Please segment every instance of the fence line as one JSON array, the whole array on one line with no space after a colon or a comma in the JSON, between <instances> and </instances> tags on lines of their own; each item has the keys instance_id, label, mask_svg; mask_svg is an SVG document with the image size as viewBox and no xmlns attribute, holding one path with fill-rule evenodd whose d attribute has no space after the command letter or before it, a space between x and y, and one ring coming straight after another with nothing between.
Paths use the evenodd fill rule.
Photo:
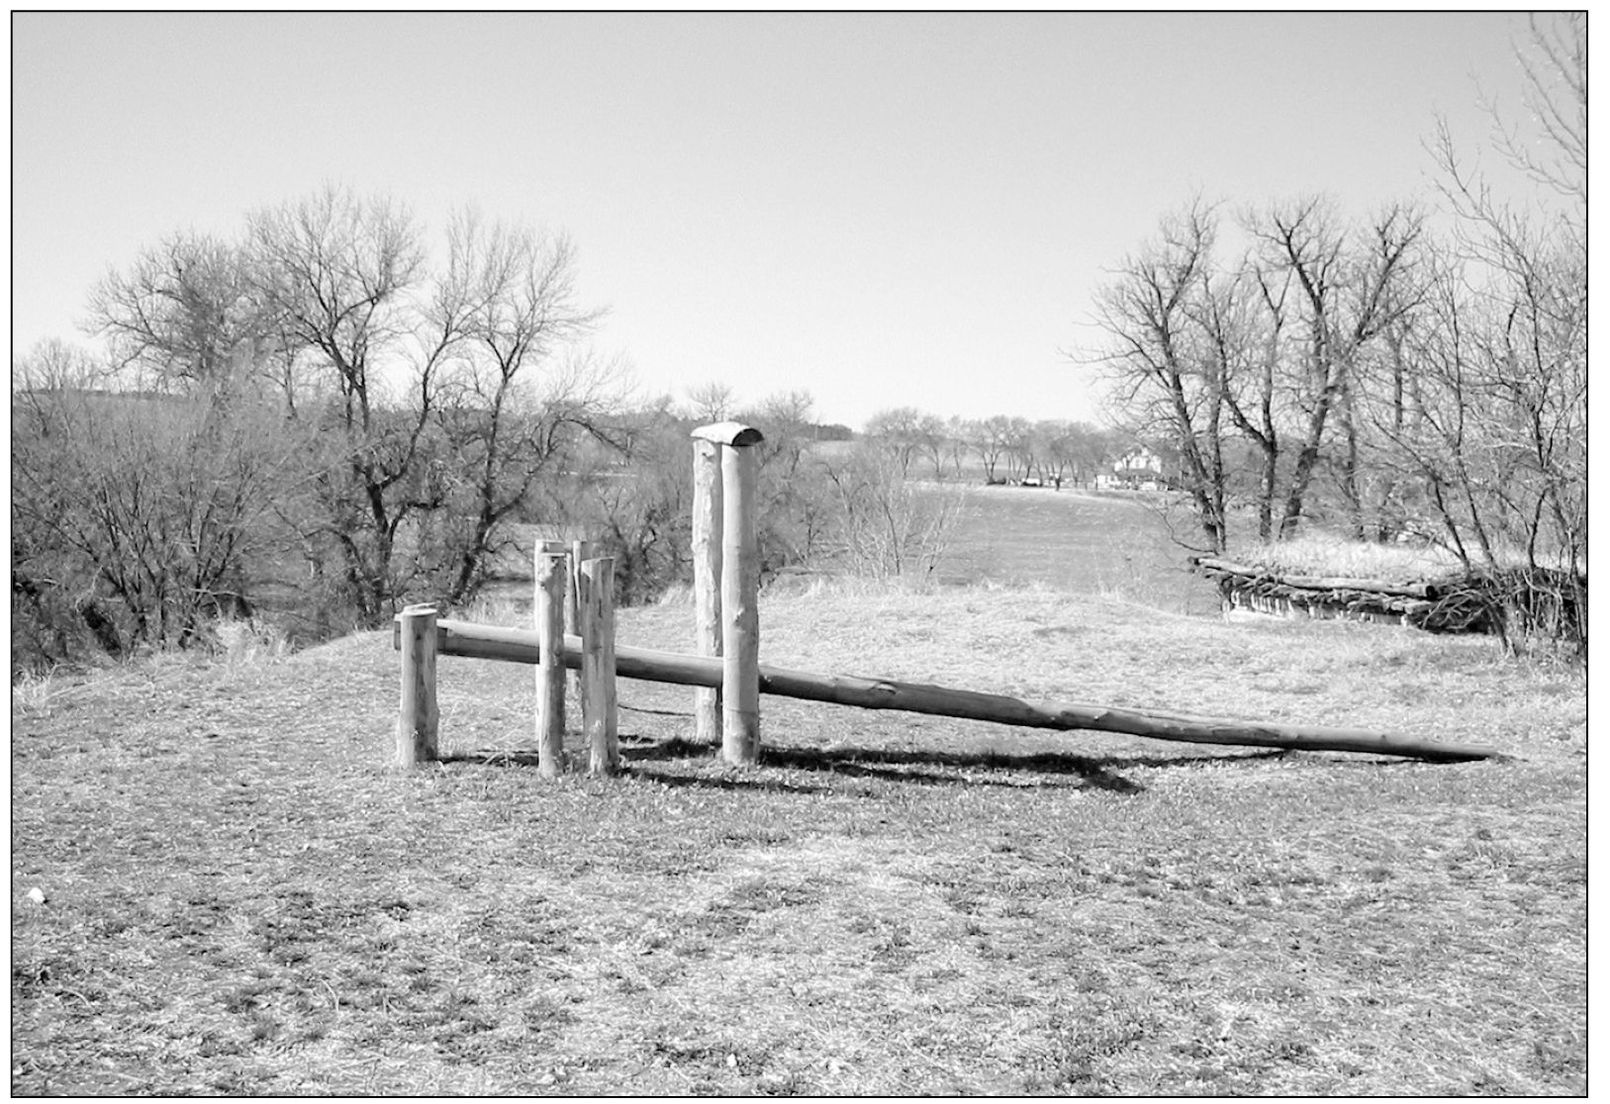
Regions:
<instances>
[{"instance_id":1,"label":"fence line","mask_svg":"<svg viewBox=\"0 0 1610 1104\"><path fill-rule=\"evenodd\" d=\"M397 761L409 766L436 758L435 662L438 654L538 665L538 734L543 774L559 773L563 723L563 668L580 669L583 721L591 771L612 774L619 765L615 683L617 676L696 687L696 734L713 742L715 705L720 704L722 758L749 767L761 759L760 693L870 709L889 709L1043 729L1104 731L1181 742L1396 755L1439 762L1503 757L1496 750L1358 729L1221 720L1086 704L1038 703L1003 695L884 679L810 673L760 665L758 657L758 553L755 540L755 445L763 439L757 429L730 422L695 429L695 590L699 656L615 645L612 558L581 558L587 546L538 546L537 629L519 630L438 619L432 607L409 607L397 619L394 640L402 659ZM569 557L575 632L560 632L554 608L565 604L563 560ZM720 626L719 652L712 632Z\"/></svg>"}]
</instances>

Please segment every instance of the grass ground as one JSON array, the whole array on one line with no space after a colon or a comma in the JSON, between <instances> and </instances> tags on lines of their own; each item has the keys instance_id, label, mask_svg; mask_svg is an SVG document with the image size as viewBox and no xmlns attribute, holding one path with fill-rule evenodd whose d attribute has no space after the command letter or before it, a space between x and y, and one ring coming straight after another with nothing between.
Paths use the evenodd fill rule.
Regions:
<instances>
[{"instance_id":1,"label":"grass ground","mask_svg":"<svg viewBox=\"0 0 1610 1104\"><path fill-rule=\"evenodd\" d=\"M1187 550L1171 541L1160 498L1136 493L1104 494L1068 489L940 484L930 486L930 493L960 495L962 512L939 566L942 583L1035 584L1069 592L1113 597L1175 613L1210 614L1218 610L1219 598L1214 583L1189 571Z\"/></svg>"},{"instance_id":2,"label":"grass ground","mask_svg":"<svg viewBox=\"0 0 1610 1104\"><path fill-rule=\"evenodd\" d=\"M921 594L827 586L762 602L763 659L783 665L930 681L1030 696L1246 717L1374 726L1498 746L1515 760L1438 766L1360 756L1245 752L1095 734L1032 734L986 724L764 700L765 767L741 773L688 744L688 690L623 682L623 778L537 778L530 670L483 661L441 660L443 764L407 774L388 769L397 666L387 634L359 635L299 654L204 666L165 660L13 696L13 1092L17 1094L918 1094L1562 1094L1586 1092L1586 684L1575 670L1504 659L1494 642L1343 623L1226 623L1045 589L975 586ZM691 608L670 604L620 613L622 642L675 648L691 637Z\"/></svg>"}]
</instances>

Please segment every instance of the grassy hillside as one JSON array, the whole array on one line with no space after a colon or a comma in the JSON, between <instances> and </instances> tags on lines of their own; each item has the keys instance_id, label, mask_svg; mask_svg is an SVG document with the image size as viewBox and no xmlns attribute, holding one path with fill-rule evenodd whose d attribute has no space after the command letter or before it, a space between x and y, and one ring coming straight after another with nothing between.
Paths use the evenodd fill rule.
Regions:
<instances>
[{"instance_id":1,"label":"grassy hillside","mask_svg":"<svg viewBox=\"0 0 1610 1104\"><path fill-rule=\"evenodd\" d=\"M1181 537L1192 536L1180 518L1164 515L1162 498L1135 494L1100 494L1070 489L929 485L929 494L959 494L962 510L938 570L944 582L1034 583L1069 592L1119 598L1174 613L1217 614L1220 601L1214 583L1189 571L1187 549L1171 540L1170 522L1182 528Z\"/></svg>"},{"instance_id":2,"label":"grassy hillside","mask_svg":"<svg viewBox=\"0 0 1610 1104\"><path fill-rule=\"evenodd\" d=\"M1338 754L1269 754L1102 735L1025 733L992 725L763 700L767 766L739 773L685 744L689 690L622 683L625 778L539 780L535 767L531 671L484 661L441 661L444 765L403 775L388 769L397 664L386 635L355 636L295 656L199 666L169 660L13 694L13 1092L18 1093L509 1093L762 1094L1061 1093L1542 1094L1586 1091L1585 684L1573 671L1504 660L1494 642L1343 623L1223 623L1041 589L966 587L926 594L823 588L762 602L763 660L820 670L885 675L1035 696L1245 717L1369 725L1500 746L1514 761L1437 766ZM621 611L622 642L678 648L692 635L689 606Z\"/></svg>"}]
</instances>

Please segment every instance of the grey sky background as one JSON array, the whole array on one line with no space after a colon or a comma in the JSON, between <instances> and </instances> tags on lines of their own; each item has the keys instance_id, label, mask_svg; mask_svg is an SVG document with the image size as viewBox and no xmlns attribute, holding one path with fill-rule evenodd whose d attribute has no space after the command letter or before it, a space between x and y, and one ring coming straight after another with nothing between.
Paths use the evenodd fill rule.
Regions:
<instances>
[{"instance_id":1,"label":"grey sky background","mask_svg":"<svg viewBox=\"0 0 1610 1104\"><path fill-rule=\"evenodd\" d=\"M1525 18L1497 13L1376 14L638 15L13 15L12 20L12 335L14 356L47 336L77 339L89 287L108 269L179 228L234 234L247 211L339 183L395 196L438 234L450 209L472 202L486 215L569 233L578 247L583 301L609 309L593 344L628 359L647 395L724 380L746 401L788 388L811 391L819 420L859 425L878 409L908 404L936 414L1090 418L1089 373L1063 355L1096 340L1087 323L1095 285L1171 211L1198 193L1236 207L1321 191L1357 215L1394 198L1432 198L1433 163L1423 147L1441 110L1473 156L1486 148L1478 90L1518 111L1522 76L1511 51Z\"/></svg>"}]
</instances>

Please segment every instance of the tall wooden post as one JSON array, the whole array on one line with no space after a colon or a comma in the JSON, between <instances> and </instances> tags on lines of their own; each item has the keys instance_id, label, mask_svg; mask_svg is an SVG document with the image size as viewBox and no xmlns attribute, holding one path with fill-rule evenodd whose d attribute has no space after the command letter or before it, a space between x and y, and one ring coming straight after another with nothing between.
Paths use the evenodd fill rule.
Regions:
<instances>
[{"instance_id":1,"label":"tall wooden post","mask_svg":"<svg viewBox=\"0 0 1610 1104\"><path fill-rule=\"evenodd\" d=\"M723 757L732 764L751 765L758 763L760 746L759 693L758 552L756 545L756 455L751 448L734 445L723 449L723 547L722 602L724 677L723 682Z\"/></svg>"},{"instance_id":2,"label":"tall wooden post","mask_svg":"<svg viewBox=\"0 0 1610 1104\"><path fill-rule=\"evenodd\" d=\"M411 767L437 759L439 716L436 692L437 610L431 605L413 605L405 608L396 619L399 625L400 671L399 715L396 730L397 762L400 767Z\"/></svg>"},{"instance_id":3,"label":"tall wooden post","mask_svg":"<svg viewBox=\"0 0 1610 1104\"><path fill-rule=\"evenodd\" d=\"M596 774L615 774L619 766L615 657L615 629L613 583L614 557L589 559L581 564L581 599L580 612L582 647L583 727L589 746L589 770Z\"/></svg>"},{"instance_id":4,"label":"tall wooden post","mask_svg":"<svg viewBox=\"0 0 1610 1104\"><path fill-rule=\"evenodd\" d=\"M760 747L759 696L758 552L756 543L757 457L752 447L765 439L759 430L732 421L695 429L694 436L720 444L722 476L722 553L721 578L723 758L733 764L750 765L758 764Z\"/></svg>"},{"instance_id":5,"label":"tall wooden post","mask_svg":"<svg viewBox=\"0 0 1610 1104\"><path fill-rule=\"evenodd\" d=\"M563 654L568 573L566 553L545 551L539 546L535 564L534 624L538 637L540 656L535 676L537 704L536 733L539 749L539 774L554 778L563 772L563 746L565 730L565 667Z\"/></svg>"},{"instance_id":6,"label":"tall wooden post","mask_svg":"<svg viewBox=\"0 0 1610 1104\"><path fill-rule=\"evenodd\" d=\"M569 584L568 601L565 608L564 630L567 634L580 635L581 631L581 564L594 555L594 542L576 539L569 545ZM583 700L583 672L579 666L571 671L571 685L577 701Z\"/></svg>"},{"instance_id":7,"label":"tall wooden post","mask_svg":"<svg viewBox=\"0 0 1610 1104\"><path fill-rule=\"evenodd\" d=\"M714 657L722 655L721 594L722 536L722 514L721 445L711 440L694 437L692 539L695 612L695 654ZM720 689L701 687L694 690L695 739L698 744L713 746L721 742L722 711Z\"/></svg>"}]
</instances>

